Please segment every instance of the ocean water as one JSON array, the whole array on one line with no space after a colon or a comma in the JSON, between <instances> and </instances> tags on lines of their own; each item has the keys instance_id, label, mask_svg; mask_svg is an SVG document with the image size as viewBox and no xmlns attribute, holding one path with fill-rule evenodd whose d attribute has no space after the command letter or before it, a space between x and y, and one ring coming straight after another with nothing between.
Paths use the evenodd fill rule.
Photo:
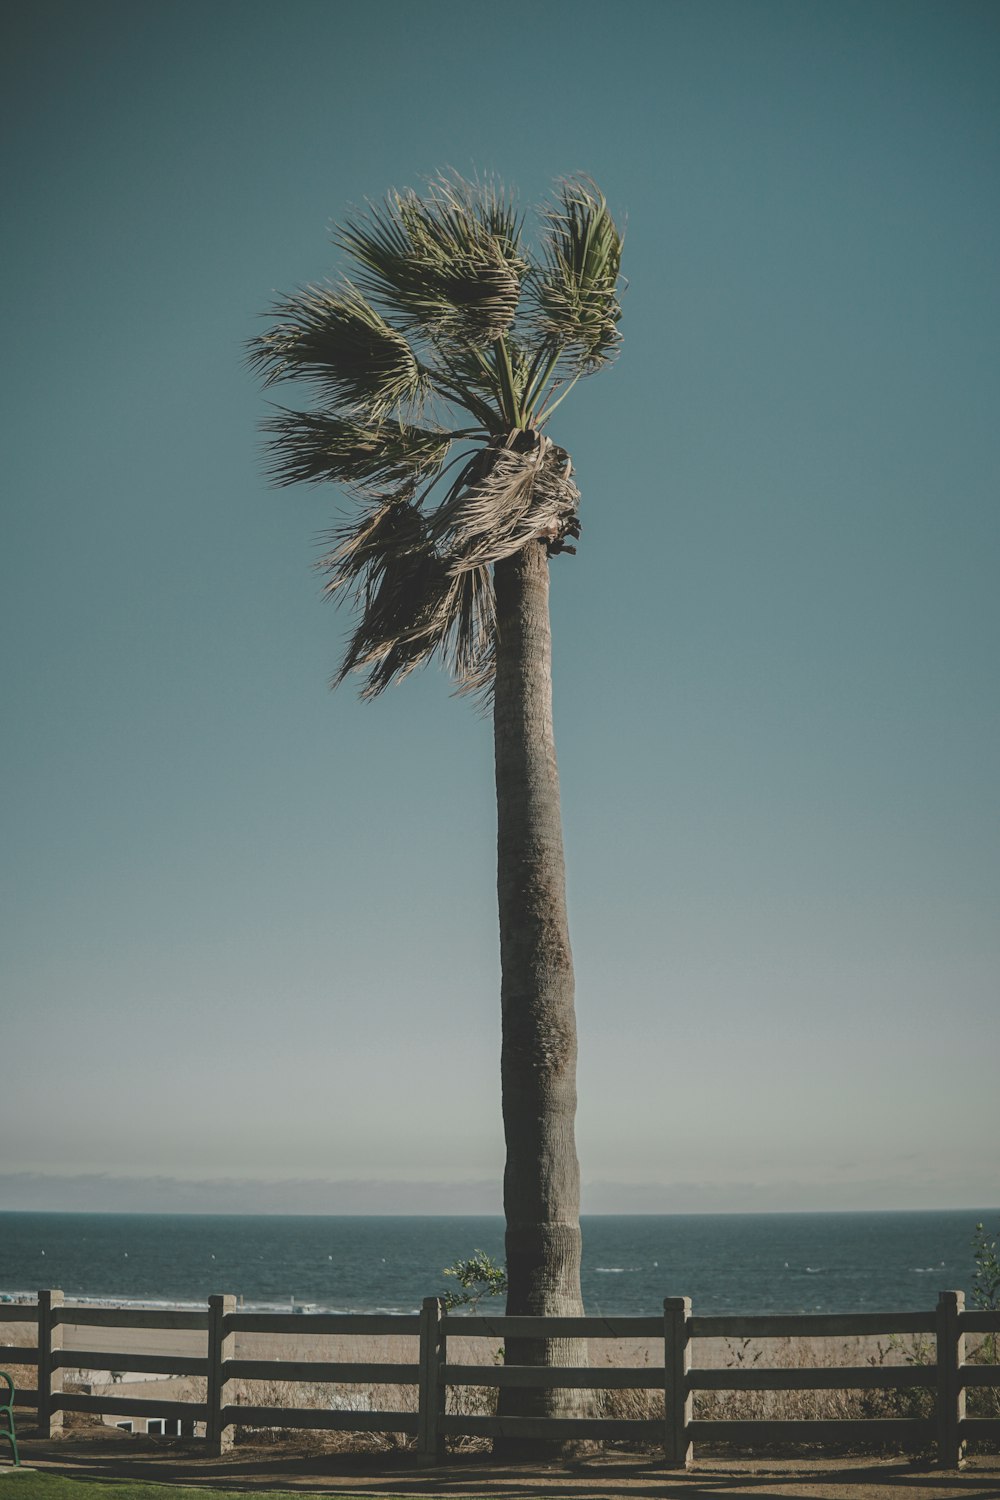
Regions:
<instances>
[{"instance_id":1,"label":"ocean water","mask_svg":"<svg viewBox=\"0 0 1000 1500\"><path fill-rule=\"evenodd\" d=\"M40 1288L60 1288L70 1300L202 1304L214 1292L234 1292L249 1308L413 1312L423 1298L453 1287L442 1268L480 1248L503 1261L503 1220L490 1217L403 1217L73 1214L0 1213L0 1296L31 1296ZM592 1216L583 1219L583 1294L588 1313L656 1316L665 1296L688 1295L700 1314L929 1309L942 1289L972 1290L971 1235L979 1220L993 1233L1000 1225L1000 1209L935 1212Z\"/></svg>"}]
</instances>

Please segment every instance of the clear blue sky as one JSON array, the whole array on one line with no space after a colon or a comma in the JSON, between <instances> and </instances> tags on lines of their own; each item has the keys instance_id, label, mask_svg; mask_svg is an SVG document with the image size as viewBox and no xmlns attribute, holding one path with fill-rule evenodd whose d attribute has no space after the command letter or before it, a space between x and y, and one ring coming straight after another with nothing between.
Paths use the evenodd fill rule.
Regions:
<instances>
[{"instance_id":1,"label":"clear blue sky","mask_svg":"<svg viewBox=\"0 0 1000 1500\"><path fill-rule=\"evenodd\" d=\"M8 6L0 105L4 114L3 893L0 1207L214 1206L495 1211L502 1163L492 767L490 727L432 670L370 706L326 687L347 622L319 598L315 543L339 505L332 488L274 492L263 479L257 425L267 408L240 353L275 295L337 270L327 228L350 207L445 168L500 174L531 204L559 174L588 171L627 224L625 345L618 365L575 392L552 434L572 451L584 498L581 552L553 563L556 705L581 1039L579 1139L587 1209L938 1207L998 1204L998 574L1000 447L1000 8L989 0L704 0L409 3L345 0L25 0Z\"/></svg>"}]
</instances>

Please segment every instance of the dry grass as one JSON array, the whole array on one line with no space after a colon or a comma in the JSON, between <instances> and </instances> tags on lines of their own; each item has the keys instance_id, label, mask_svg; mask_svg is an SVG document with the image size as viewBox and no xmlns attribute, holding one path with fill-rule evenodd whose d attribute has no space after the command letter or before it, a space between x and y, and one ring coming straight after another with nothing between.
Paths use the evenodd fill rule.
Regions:
<instances>
[{"instance_id":1,"label":"dry grass","mask_svg":"<svg viewBox=\"0 0 1000 1500\"><path fill-rule=\"evenodd\" d=\"M231 1383L228 1397L235 1405L293 1407L309 1410L350 1410L415 1414L419 1408L416 1383L387 1384L330 1382L240 1381ZM237 1338L237 1358L329 1360L349 1362L417 1365L419 1358L418 1339L406 1336L374 1336L347 1338L332 1336L265 1335ZM323 1432L321 1446L330 1451L384 1452L415 1447L415 1438L405 1433L357 1432ZM496 1389L458 1386L446 1390L446 1410L449 1415L490 1415L496 1411ZM454 1340L448 1357L464 1363L492 1364L497 1349L488 1340ZM237 1428L238 1441L301 1441L301 1429ZM482 1440L464 1438L452 1442L459 1452L484 1447Z\"/></svg>"},{"instance_id":2,"label":"dry grass","mask_svg":"<svg viewBox=\"0 0 1000 1500\"><path fill-rule=\"evenodd\" d=\"M934 1416L935 1394L934 1388L844 1389L829 1390L751 1391L704 1391L694 1393L695 1419L737 1421L924 1419ZM700 1368L751 1369L801 1369L846 1366L891 1367L935 1365L935 1343L930 1337L914 1336L909 1338L889 1337L883 1340L782 1339L698 1341L693 1362ZM663 1396L658 1390L603 1391L602 1414L612 1418L660 1420L663 1414ZM966 1406L969 1416L1000 1416L1000 1389L969 1389ZM987 1340L969 1340L967 1355L969 1363L994 1363L995 1350ZM616 1349L605 1358L606 1363L639 1363L638 1359L622 1359Z\"/></svg>"},{"instance_id":3,"label":"dry grass","mask_svg":"<svg viewBox=\"0 0 1000 1500\"><path fill-rule=\"evenodd\" d=\"M34 1366L26 1366L7 1363L2 1349L0 1349L0 1368L6 1371L11 1377L14 1382L15 1390L15 1404L18 1404L19 1397L23 1399L23 1392L35 1392L37 1372ZM0 1383L0 1390L6 1400L6 1386Z\"/></svg>"}]
</instances>

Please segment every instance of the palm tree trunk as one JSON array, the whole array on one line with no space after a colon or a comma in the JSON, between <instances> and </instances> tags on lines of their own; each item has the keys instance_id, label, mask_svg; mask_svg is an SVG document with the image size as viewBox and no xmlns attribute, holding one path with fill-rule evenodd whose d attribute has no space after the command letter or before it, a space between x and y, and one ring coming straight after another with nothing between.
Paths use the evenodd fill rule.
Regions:
<instances>
[{"instance_id":1,"label":"palm tree trunk","mask_svg":"<svg viewBox=\"0 0 1000 1500\"><path fill-rule=\"evenodd\" d=\"M548 557L544 543L536 541L514 556L496 564L497 650L494 713L498 831L498 885L502 979L502 1100L507 1154L504 1184L509 1315L580 1316L583 1310L580 1288L579 1168L574 1137L577 1053L573 971L568 929L558 775L552 724ZM580 1416L589 1409L588 1393L578 1390L505 1387L500 1392L500 1415ZM586 1364L586 1344L572 1340L508 1340L505 1353L506 1364L559 1365ZM542 1455L565 1450L566 1443L502 1440L503 1453Z\"/></svg>"}]
</instances>

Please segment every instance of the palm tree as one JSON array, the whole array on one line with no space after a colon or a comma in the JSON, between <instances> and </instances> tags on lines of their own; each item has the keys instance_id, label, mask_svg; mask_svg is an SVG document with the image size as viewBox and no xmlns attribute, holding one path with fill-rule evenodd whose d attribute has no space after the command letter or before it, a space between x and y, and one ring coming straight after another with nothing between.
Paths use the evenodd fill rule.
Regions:
<instances>
[{"instance_id":1,"label":"palm tree","mask_svg":"<svg viewBox=\"0 0 1000 1500\"><path fill-rule=\"evenodd\" d=\"M308 410L279 408L267 424L273 476L279 484L328 480L345 487L359 508L331 534L332 546L320 563L330 595L351 600L357 617L335 683L359 671L370 699L439 653L461 691L493 705L498 818L498 886L502 975L502 1092L507 1158L504 1185L509 1315L581 1315L578 1163L574 1141L576 1036L558 781L552 723L548 561L579 537L578 498L570 457L544 430L576 381L606 365L618 348L620 236L603 197L587 178L563 181L542 213L538 250L526 247L521 214L501 187L448 177L433 181L424 194L393 193L334 233L351 266L352 279L299 291L271 309L272 326L250 343L250 363L271 383L304 381L313 395ZM503 1410L564 1415L580 1411L579 1392L509 1390ZM508 1341L508 1363L576 1363L582 1355L577 1344Z\"/></svg>"}]
</instances>

